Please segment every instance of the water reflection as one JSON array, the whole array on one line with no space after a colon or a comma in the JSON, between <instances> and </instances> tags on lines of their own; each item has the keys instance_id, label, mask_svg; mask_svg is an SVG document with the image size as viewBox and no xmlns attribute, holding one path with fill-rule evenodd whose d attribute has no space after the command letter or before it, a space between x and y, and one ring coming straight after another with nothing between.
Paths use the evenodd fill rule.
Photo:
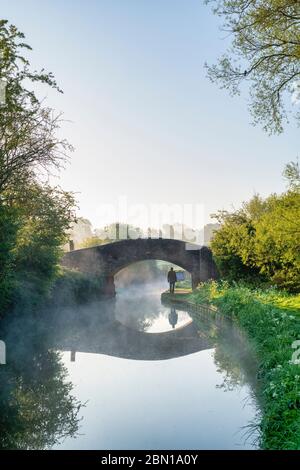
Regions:
<instances>
[{"instance_id":1,"label":"water reflection","mask_svg":"<svg viewBox=\"0 0 300 470\"><path fill-rule=\"evenodd\" d=\"M178 322L178 313L176 311L175 307L171 307L170 309L170 313L168 319L169 317L169 322L173 329L174 329Z\"/></svg>"},{"instance_id":2,"label":"water reflection","mask_svg":"<svg viewBox=\"0 0 300 470\"><path fill-rule=\"evenodd\" d=\"M191 318L187 312L182 310L177 313L173 306L165 306L161 304L159 292L162 290L160 284L150 284L142 289L139 287L131 287L129 290L119 289L115 307L115 317L119 322L128 327L149 333L160 333L184 326L191 322Z\"/></svg>"},{"instance_id":3,"label":"water reflection","mask_svg":"<svg viewBox=\"0 0 300 470\"><path fill-rule=\"evenodd\" d=\"M141 322L135 321L137 312L141 305L133 310L131 304L129 312L130 320L126 319L126 311L120 309L121 304L124 308L124 303L110 301L92 304L78 309L74 317L74 309L65 309L63 315L59 312L53 327L55 332L51 348L72 352L73 362L75 358L75 352L102 354L128 359L154 361L165 360L188 355L203 350L211 348L214 344L209 337L199 335L197 327L186 312L181 312L184 319L178 328L170 329L169 316L175 312L168 307L164 307L160 305L160 309L155 312L152 305L151 316L151 325L146 329L141 327ZM143 325L150 322L147 316L143 316ZM164 328L166 322L169 328ZM123 321L119 320L120 316Z\"/></svg>"},{"instance_id":4,"label":"water reflection","mask_svg":"<svg viewBox=\"0 0 300 470\"><path fill-rule=\"evenodd\" d=\"M63 364L59 353L49 348L49 336L43 322L27 317L11 319L9 326L2 323L1 328L1 337L5 339L7 350L7 364L0 367L0 449L41 449L50 448L57 444L64 438L76 436L79 426L80 401L72 393L72 385L67 378L67 371Z\"/></svg>"},{"instance_id":5,"label":"water reflection","mask_svg":"<svg viewBox=\"0 0 300 470\"><path fill-rule=\"evenodd\" d=\"M161 305L159 290L134 295L120 292L116 301L95 302L88 305L53 310L38 319L19 318L2 328L1 337L7 340L7 366L0 368L0 404L1 448L31 449L36 448L91 449L164 449L223 449L256 447L252 441L246 442L241 429L255 419L257 406L253 393L256 388L256 365L247 342L232 326L219 317L214 320L204 312L195 315L172 305ZM81 403L88 403L81 409ZM65 351L62 355L56 351Z\"/></svg>"}]
</instances>

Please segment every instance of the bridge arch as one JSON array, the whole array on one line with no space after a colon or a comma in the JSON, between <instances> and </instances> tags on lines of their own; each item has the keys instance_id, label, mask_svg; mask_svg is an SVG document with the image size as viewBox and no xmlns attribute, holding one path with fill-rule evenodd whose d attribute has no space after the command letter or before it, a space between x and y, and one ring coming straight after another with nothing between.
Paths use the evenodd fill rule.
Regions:
<instances>
[{"instance_id":1,"label":"bridge arch","mask_svg":"<svg viewBox=\"0 0 300 470\"><path fill-rule=\"evenodd\" d=\"M106 286L106 293L113 296L115 292L114 285L114 277L116 273L134 263L139 261L152 260L162 260L180 266L191 274L193 288L195 288L199 282L218 277L215 264L213 260L211 251L208 247L204 246L189 244L181 240L167 239L138 239L134 240L128 239L89 248L71 251L65 254L62 260L62 265L74 269L87 273L101 276L105 278Z\"/></svg>"}]
</instances>

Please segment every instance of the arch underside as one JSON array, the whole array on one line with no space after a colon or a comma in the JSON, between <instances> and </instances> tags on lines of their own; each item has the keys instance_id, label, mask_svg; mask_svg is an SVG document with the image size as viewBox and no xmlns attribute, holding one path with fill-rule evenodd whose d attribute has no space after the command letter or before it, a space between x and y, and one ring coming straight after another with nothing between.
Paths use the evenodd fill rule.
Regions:
<instances>
[{"instance_id":1,"label":"arch underside","mask_svg":"<svg viewBox=\"0 0 300 470\"><path fill-rule=\"evenodd\" d=\"M99 247L99 253L103 261L106 265L107 271L114 275L121 270L136 262L151 260L160 260L180 266L183 269L191 273L199 268L199 249L187 251L185 242L176 240L156 239L157 240L149 239L139 239L137 240L125 240Z\"/></svg>"},{"instance_id":2,"label":"arch underside","mask_svg":"<svg viewBox=\"0 0 300 470\"><path fill-rule=\"evenodd\" d=\"M183 263L179 260L175 259L171 259L168 257L164 258L166 259L158 258L147 257L143 257L138 259L134 258L135 259L130 259L126 262L118 265L113 268L110 272L110 274L114 276L124 269L125 269L132 265L136 263L147 261L163 261L170 264L175 265L188 272L189 272L191 275L193 270L190 264L185 264Z\"/></svg>"}]
</instances>

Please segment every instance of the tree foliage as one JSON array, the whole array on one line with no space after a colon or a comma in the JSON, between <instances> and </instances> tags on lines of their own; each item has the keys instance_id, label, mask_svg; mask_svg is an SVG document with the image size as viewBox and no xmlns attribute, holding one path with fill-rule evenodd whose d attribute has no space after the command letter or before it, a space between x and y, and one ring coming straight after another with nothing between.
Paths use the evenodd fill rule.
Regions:
<instances>
[{"instance_id":1,"label":"tree foliage","mask_svg":"<svg viewBox=\"0 0 300 470\"><path fill-rule=\"evenodd\" d=\"M12 300L11 295L14 283L14 258L13 251L16 241L19 222L16 216L16 210L10 207L4 206L0 203L0 318L6 310L10 307Z\"/></svg>"},{"instance_id":2,"label":"tree foliage","mask_svg":"<svg viewBox=\"0 0 300 470\"><path fill-rule=\"evenodd\" d=\"M286 192L280 195L274 194L265 199L255 196L248 202L243 204L242 208L231 213L222 211L216 216L222 225L220 230L216 232L211 244L213 252L222 275L232 280L236 280L241 278L249 280L267 281L291 291L300 291L300 231L299 227L300 213L300 200L299 179L295 178L295 172L290 170L298 167L294 164L288 164L285 170L285 175L290 177L290 187Z\"/></svg>"},{"instance_id":3,"label":"tree foliage","mask_svg":"<svg viewBox=\"0 0 300 470\"><path fill-rule=\"evenodd\" d=\"M288 184L291 189L300 191L300 171L299 162L298 160L295 162L291 162L287 164L284 170L283 175L286 180L287 180Z\"/></svg>"},{"instance_id":4,"label":"tree foliage","mask_svg":"<svg viewBox=\"0 0 300 470\"><path fill-rule=\"evenodd\" d=\"M214 5L214 12L224 20L224 29L233 36L231 48L219 60L218 65L208 66L208 72L211 80L230 90L234 94L239 93L240 86L244 81L250 84L250 108L253 118L253 122L261 124L268 133L279 133L283 131L283 126L291 109L289 102L296 102L300 100L299 94L300 80L300 4L299 0L205 0ZM295 113L298 122L300 119L300 113Z\"/></svg>"},{"instance_id":5,"label":"tree foliage","mask_svg":"<svg viewBox=\"0 0 300 470\"><path fill-rule=\"evenodd\" d=\"M5 102L0 105L0 226L1 230L0 241L0 317L14 301L26 298L37 302L50 286L55 277L61 251L60 247L66 240L65 234L74 218L74 197L58 187L53 188L46 182L53 169L62 169L71 148L67 141L59 137L60 118L39 99L35 91L35 84L44 84L60 91L52 74L43 69L39 72L31 70L30 63L24 55L32 49L24 41L24 34L5 20L0 20L0 80L6 84Z\"/></svg>"},{"instance_id":6,"label":"tree foliage","mask_svg":"<svg viewBox=\"0 0 300 470\"><path fill-rule=\"evenodd\" d=\"M5 103L1 105L0 112L0 192L13 186L19 187L24 178L35 177L42 171L48 171L53 167L60 168L63 164L71 147L65 139L59 138L57 132L60 122L60 116L55 116L52 110L44 106L30 86L37 83L44 84L60 91L52 74L44 71L37 72L31 70L29 61L23 55L25 51L30 51L31 47L23 42L24 36L15 26L9 24L3 19L0 23L0 80L6 84Z\"/></svg>"},{"instance_id":7,"label":"tree foliage","mask_svg":"<svg viewBox=\"0 0 300 470\"><path fill-rule=\"evenodd\" d=\"M19 218L21 222L13 252L15 260L15 274L17 278L17 295L21 298L23 306L27 298L28 302L39 301L45 295L55 279L58 272L58 263L62 253L62 246L67 242L67 232L75 216L73 211L74 205L73 195L57 187L35 183L31 183L23 190L21 194L17 194L14 203L19 208Z\"/></svg>"}]
</instances>

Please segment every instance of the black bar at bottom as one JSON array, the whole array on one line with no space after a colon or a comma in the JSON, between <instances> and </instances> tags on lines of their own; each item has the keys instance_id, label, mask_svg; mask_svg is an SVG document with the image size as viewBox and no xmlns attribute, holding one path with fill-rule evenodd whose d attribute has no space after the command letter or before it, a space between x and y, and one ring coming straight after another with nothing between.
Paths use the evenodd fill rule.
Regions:
<instances>
[{"instance_id":1,"label":"black bar at bottom","mask_svg":"<svg viewBox=\"0 0 300 470\"><path fill-rule=\"evenodd\" d=\"M227 464L235 465L245 464L249 465L258 463L275 466L290 465L295 460L298 464L299 454L297 451L194 451L181 450L147 451L134 450L80 451L9 451L0 451L0 463L2 469L4 463L15 463L23 466L29 463L50 464L64 463L71 464L75 467L88 465L88 468L105 468L109 465L119 465L125 468L135 468L146 465L152 466L163 465L192 466L199 468L200 465L205 470L209 470L208 465L217 465L220 470Z\"/></svg>"}]
</instances>

